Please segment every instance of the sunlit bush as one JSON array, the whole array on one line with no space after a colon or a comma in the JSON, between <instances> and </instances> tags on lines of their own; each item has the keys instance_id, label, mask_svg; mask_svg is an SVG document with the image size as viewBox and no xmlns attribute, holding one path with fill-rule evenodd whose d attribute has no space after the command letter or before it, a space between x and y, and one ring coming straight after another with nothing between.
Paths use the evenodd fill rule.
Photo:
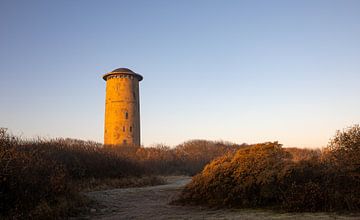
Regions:
<instances>
[{"instance_id":1,"label":"sunlit bush","mask_svg":"<svg viewBox=\"0 0 360 220\"><path fill-rule=\"evenodd\" d=\"M204 169L201 173L194 177L192 182L186 187L179 201L184 203L205 204L212 206L229 206L252 207L276 202L276 196L279 192L277 185L278 176L281 171L290 161L291 155L283 150L278 142L270 143L271 142L246 147L239 150L234 155L227 155L213 161L208 165Z\"/></svg>"},{"instance_id":2,"label":"sunlit bush","mask_svg":"<svg viewBox=\"0 0 360 220\"><path fill-rule=\"evenodd\" d=\"M336 211L341 210L360 211L360 205L360 130L360 126L356 125L341 132L337 132L327 148L322 151L317 150L283 149L278 142L258 144L239 149L235 154L230 154L214 160L204 168L202 172L194 177L191 183L187 185L178 199L173 203L233 207L270 207L279 208L290 211Z\"/></svg>"}]
</instances>

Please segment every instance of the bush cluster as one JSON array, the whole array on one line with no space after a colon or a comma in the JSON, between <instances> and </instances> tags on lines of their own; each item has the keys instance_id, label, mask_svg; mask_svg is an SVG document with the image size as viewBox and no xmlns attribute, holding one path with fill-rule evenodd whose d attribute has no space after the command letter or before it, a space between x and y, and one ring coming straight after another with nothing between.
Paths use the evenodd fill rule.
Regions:
<instances>
[{"instance_id":1,"label":"bush cluster","mask_svg":"<svg viewBox=\"0 0 360 220\"><path fill-rule=\"evenodd\" d=\"M8 135L3 129L0 133L0 213L4 216L11 216L15 218L45 218L53 216L64 216L74 211L74 207L81 204L83 201L73 185L77 181L88 181L93 178L97 179L114 178L125 178L131 176L141 176L146 172L137 164L125 158L122 158L100 147L96 143L80 141L68 139L58 139L46 141L40 140L27 141Z\"/></svg>"},{"instance_id":2,"label":"bush cluster","mask_svg":"<svg viewBox=\"0 0 360 220\"><path fill-rule=\"evenodd\" d=\"M123 186L140 186L144 184L152 184L161 183L161 179L152 177L154 175L184 174L191 175L202 170L203 166L216 157L235 150L240 146L220 142L200 141L201 140L187 142L175 148L171 148L161 145L149 148L135 147L107 148L98 143L71 139L33 140L24 140L7 134L5 130L0 130L0 217L10 216L14 218L47 218L57 216L65 216L74 211L74 206L81 205L83 201L77 192L81 189Z\"/></svg>"},{"instance_id":3,"label":"bush cluster","mask_svg":"<svg viewBox=\"0 0 360 220\"><path fill-rule=\"evenodd\" d=\"M246 146L246 144L239 145L226 142L216 141L196 140L192 140L183 143L173 148L163 145L158 145L151 147L140 147L138 148L130 147L110 148L109 150L120 156L134 161L143 167L147 173L166 175L194 175L200 172L204 167L207 164L212 160L227 153L232 153L242 147Z\"/></svg>"},{"instance_id":4,"label":"bush cluster","mask_svg":"<svg viewBox=\"0 0 360 220\"><path fill-rule=\"evenodd\" d=\"M360 126L356 125L341 132L339 131L330 142L329 146L322 151L291 149L284 149L278 142L272 142L253 145L240 149L235 154L229 154L214 160L204 168L202 172L194 177L191 183L187 185L175 203L188 204L199 204L220 207L268 207L279 208L289 211L336 211L341 210L360 211Z\"/></svg>"}]
</instances>

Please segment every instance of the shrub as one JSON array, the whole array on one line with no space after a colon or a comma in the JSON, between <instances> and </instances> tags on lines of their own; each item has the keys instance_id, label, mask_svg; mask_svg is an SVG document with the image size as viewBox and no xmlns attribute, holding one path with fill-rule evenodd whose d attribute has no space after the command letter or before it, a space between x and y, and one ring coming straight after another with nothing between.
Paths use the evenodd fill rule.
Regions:
<instances>
[{"instance_id":1,"label":"shrub","mask_svg":"<svg viewBox=\"0 0 360 220\"><path fill-rule=\"evenodd\" d=\"M342 131L337 131L335 136L331 139L326 152L327 154L327 158L334 168L339 169L343 172L345 172L359 179L360 169L360 125L354 125L354 126L347 128Z\"/></svg>"},{"instance_id":2,"label":"shrub","mask_svg":"<svg viewBox=\"0 0 360 220\"><path fill-rule=\"evenodd\" d=\"M3 135L0 140L0 201L0 210L2 214L13 216L15 218L31 218L40 217L44 215L50 215L54 212L61 212L64 211L49 208L59 203L59 198L64 197L73 197L74 195L68 183L68 175L64 166L58 162L44 159L42 158L46 152L42 149L34 149L25 151L21 151L17 148L19 141ZM41 214L37 210L47 207Z\"/></svg>"},{"instance_id":3,"label":"shrub","mask_svg":"<svg viewBox=\"0 0 360 220\"><path fill-rule=\"evenodd\" d=\"M221 207L270 207L281 208L288 211L336 211L343 210L360 211L360 156L360 127L356 125L341 132L337 132L327 148L322 152L315 150L284 149L277 142L252 145L238 150L235 154L230 154L214 160L206 166L202 172L194 177L190 183L185 187L178 199L173 203L216 206Z\"/></svg>"},{"instance_id":4,"label":"shrub","mask_svg":"<svg viewBox=\"0 0 360 220\"><path fill-rule=\"evenodd\" d=\"M2 215L14 218L34 218L63 217L70 214L75 210L75 206L83 204L83 200L76 190L73 184L76 180L86 181L95 178L99 179L114 178L121 178L133 176L140 176L145 174L144 170L137 164L124 158L118 156L105 149L99 147L97 143L79 141L68 139L59 139L47 141L39 140L27 141L8 135L3 130L0 133L0 211Z\"/></svg>"},{"instance_id":5,"label":"shrub","mask_svg":"<svg viewBox=\"0 0 360 220\"><path fill-rule=\"evenodd\" d=\"M277 142L270 143L258 144L240 149L234 155L227 155L213 161L208 165L204 169L201 173L194 177L192 181L184 190L178 202L185 203L189 202L193 204L206 204L212 206L228 206L251 207L255 207L267 204L272 204L276 202L279 191L277 184L278 175L290 158L290 154L283 150Z\"/></svg>"},{"instance_id":6,"label":"shrub","mask_svg":"<svg viewBox=\"0 0 360 220\"><path fill-rule=\"evenodd\" d=\"M202 141L192 141L175 148L159 145L150 148L136 147L107 148L95 142L59 138L50 140L24 140L8 134L5 129L0 129L0 214L6 216L16 218L39 218L64 217L75 211L74 206L82 205L84 201L78 193L81 189L151 185L163 183L162 179L150 176L156 174L166 175L171 174L192 174L201 170L206 163L218 156L238 148L238 146L218 142Z\"/></svg>"},{"instance_id":7,"label":"shrub","mask_svg":"<svg viewBox=\"0 0 360 220\"><path fill-rule=\"evenodd\" d=\"M295 148L284 148L284 150L290 153L294 162L304 161L305 160L320 159L322 153L320 149L313 149Z\"/></svg>"},{"instance_id":8,"label":"shrub","mask_svg":"<svg viewBox=\"0 0 360 220\"><path fill-rule=\"evenodd\" d=\"M181 175L194 175L202 170L207 163L216 158L230 152L234 152L238 149L247 145L239 145L228 143L211 141L201 140L193 140L182 143L174 148L163 145L157 145L150 147L140 147L136 148L132 147L128 147L110 148L109 150L122 157L126 158L139 164L144 168L146 173L165 175L172 175L176 174Z\"/></svg>"},{"instance_id":9,"label":"shrub","mask_svg":"<svg viewBox=\"0 0 360 220\"><path fill-rule=\"evenodd\" d=\"M360 210L360 139L360 127L358 124L340 131L337 131L334 137L330 141L328 146L325 151L324 160L329 165L329 172L334 173L331 184L336 187L331 194L333 200L338 201L334 206L345 209L354 210Z\"/></svg>"},{"instance_id":10,"label":"shrub","mask_svg":"<svg viewBox=\"0 0 360 220\"><path fill-rule=\"evenodd\" d=\"M192 140L183 143L175 147L175 152L177 156L182 162L182 168L184 173L188 175L194 175L200 172L205 166L207 164L212 160L221 156L225 155L229 153L234 153L240 148L247 146L246 144L239 145L227 142L218 141L218 142L202 140Z\"/></svg>"}]
</instances>

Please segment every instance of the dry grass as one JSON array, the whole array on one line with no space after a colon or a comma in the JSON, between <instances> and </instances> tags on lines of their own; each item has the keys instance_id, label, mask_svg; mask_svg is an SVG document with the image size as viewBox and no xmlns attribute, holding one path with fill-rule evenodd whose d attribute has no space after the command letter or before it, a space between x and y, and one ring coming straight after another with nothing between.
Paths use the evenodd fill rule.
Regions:
<instances>
[{"instance_id":1,"label":"dry grass","mask_svg":"<svg viewBox=\"0 0 360 220\"><path fill-rule=\"evenodd\" d=\"M78 191L86 192L104 190L112 189L117 188L140 187L148 186L161 185L166 183L165 179L159 176L145 176L141 177L137 177L119 178L94 179L94 178L86 180L76 181L74 185L78 187Z\"/></svg>"}]
</instances>

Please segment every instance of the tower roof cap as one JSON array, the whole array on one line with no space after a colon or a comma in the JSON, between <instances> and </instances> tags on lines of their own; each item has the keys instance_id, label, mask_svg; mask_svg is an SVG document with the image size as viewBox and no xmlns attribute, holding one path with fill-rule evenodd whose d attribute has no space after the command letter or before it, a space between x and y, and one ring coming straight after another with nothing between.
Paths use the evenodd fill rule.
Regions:
<instances>
[{"instance_id":1,"label":"tower roof cap","mask_svg":"<svg viewBox=\"0 0 360 220\"><path fill-rule=\"evenodd\" d=\"M118 68L110 72L105 74L104 76L103 74L103 79L106 81L109 76L112 75L119 75L123 74L126 75L131 75L138 79L138 81L141 81L143 78L140 74L136 73L131 70L127 68Z\"/></svg>"}]
</instances>

